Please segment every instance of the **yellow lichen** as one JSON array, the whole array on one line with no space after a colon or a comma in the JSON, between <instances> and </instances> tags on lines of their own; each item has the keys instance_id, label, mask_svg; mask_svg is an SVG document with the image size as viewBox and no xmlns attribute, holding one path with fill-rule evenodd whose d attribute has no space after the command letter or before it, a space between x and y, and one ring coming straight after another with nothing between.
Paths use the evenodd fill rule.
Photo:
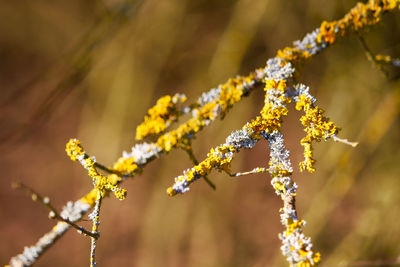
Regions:
<instances>
[{"instance_id":1,"label":"yellow lichen","mask_svg":"<svg viewBox=\"0 0 400 267\"><path fill-rule=\"evenodd\" d=\"M304 161L300 162L300 171L307 170L311 173L315 171L314 165L316 159L313 159L312 144L313 141L319 141L323 138L328 138L336 134L339 130L333 122L323 115L324 111L316 105L313 104L312 100L305 95L300 95L299 100L296 104L296 110L302 110L306 113L300 119L302 125L306 127L304 130L307 134L307 136L301 139L301 144L304 148Z\"/></svg>"},{"instance_id":2,"label":"yellow lichen","mask_svg":"<svg viewBox=\"0 0 400 267\"><path fill-rule=\"evenodd\" d=\"M68 143L67 142L65 151L66 149L67 154L73 161L77 161L79 156L82 156L84 153L83 149L79 140L75 139L70 139Z\"/></svg>"},{"instance_id":3,"label":"yellow lichen","mask_svg":"<svg viewBox=\"0 0 400 267\"><path fill-rule=\"evenodd\" d=\"M163 152L167 152L177 147L184 147L189 139L218 116L223 117L231 106L240 100L246 90L242 89L244 85L259 82L263 77L252 75L227 80L228 82L219 86L220 94L218 98L203 105L193 105L193 117L173 130L160 136L155 144ZM397 8L400 2L396 0L371 0L364 4L360 3L345 16L341 20L322 23L319 29L319 34L316 41L319 43L332 44L340 37L353 32L358 32L367 25L375 24L380 21L383 12ZM338 128L327 118L323 116L323 110L316 106L305 95L301 95L296 105L296 109L305 111L305 115L300 118L307 134L300 142L304 149L304 161L300 163L301 170L315 171L312 150L312 142L331 137L338 132ZM285 95L286 81L277 81L270 79L265 81L266 97L265 105L258 116L243 128L252 130L251 139L256 140L261 139L261 131L271 133L280 129L283 117L289 112L285 106L275 106L268 102L267 98L271 96L269 90L275 90L280 93L276 98L284 104L288 103L292 100ZM97 172L94 161L85 155L83 149L78 140L71 140L66 149L69 157L73 160L84 160L83 164L96 184L96 188L81 200L92 205L99 190L106 190L113 191L116 196L121 199L126 196L126 190L115 187L122 181L120 176L113 174L106 177ZM171 122L175 121L180 116L175 104L179 101L175 98L168 95L159 99L154 107L149 110L142 124L137 127L136 139L141 139L149 135L156 135L164 132ZM220 170L228 171L232 160L227 154L238 152L235 148L223 145L209 151L206 159L195 166L179 178L189 183L201 176L208 175L213 168ZM283 64L289 63L298 64L311 57L310 53L297 48L287 47L277 52L277 58L283 59ZM115 170L125 174L132 174L141 170L133 158L126 159L121 158L114 165ZM312 258L296 263L299 267L314 266L320 262L320 253L313 253ZM292 221L287 222L287 233L292 233L302 227L302 221ZM271 176L291 176L290 172L277 164ZM276 190L286 193L285 185L276 181L273 185ZM299 249L300 256L307 256L311 252L304 249ZM166 190L169 195L176 195L175 190L171 187ZM388 57L376 57L377 60L388 62ZM262 74L262 68L256 71Z\"/></svg>"},{"instance_id":4,"label":"yellow lichen","mask_svg":"<svg viewBox=\"0 0 400 267\"><path fill-rule=\"evenodd\" d=\"M120 173L128 174L130 175L136 171L140 170L139 169L138 165L135 163L135 159L133 157L129 158L122 158L122 157L118 159L116 163L114 163L113 168L114 170L119 172Z\"/></svg>"},{"instance_id":5,"label":"yellow lichen","mask_svg":"<svg viewBox=\"0 0 400 267\"><path fill-rule=\"evenodd\" d=\"M184 96L177 95L172 97L168 95L162 97L157 101L156 105L149 109L143 123L138 126L136 130L136 139L140 140L149 135L155 135L160 133L164 131L169 125L173 121L177 120L180 114L180 113L176 108L176 104L179 102L184 102L187 98Z\"/></svg>"},{"instance_id":6,"label":"yellow lichen","mask_svg":"<svg viewBox=\"0 0 400 267\"><path fill-rule=\"evenodd\" d=\"M66 151L70 158L75 161L79 159L84 168L88 171L88 175L92 178L95 188L95 191L92 190L92 192L83 198L81 200L91 205L98 199L98 192L100 195L104 195L105 191L113 191L116 197L121 200L126 197L126 190L117 187L118 181L115 174L111 174L110 176L105 176L99 173L96 168L94 160L90 157L86 155L84 150L79 140L75 139L71 139L66 146ZM123 161L116 166L126 166L124 165L133 166L128 164L122 165ZM96 196L92 196L95 194L96 192Z\"/></svg>"}]
</instances>

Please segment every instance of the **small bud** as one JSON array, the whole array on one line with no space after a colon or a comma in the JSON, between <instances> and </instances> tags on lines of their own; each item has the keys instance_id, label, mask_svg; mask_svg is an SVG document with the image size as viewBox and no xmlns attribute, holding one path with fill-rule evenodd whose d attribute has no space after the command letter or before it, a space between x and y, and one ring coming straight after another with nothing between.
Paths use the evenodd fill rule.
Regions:
<instances>
[{"instance_id":1,"label":"small bud","mask_svg":"<svg viewBox=\"0 0 400 267\"><path fill-rule=\"evenodd\" d=\"M49 218L53 219L53 217L54 219L56 215L55 212L51 211L49 214Z\"/></svg>"}]
</instances>

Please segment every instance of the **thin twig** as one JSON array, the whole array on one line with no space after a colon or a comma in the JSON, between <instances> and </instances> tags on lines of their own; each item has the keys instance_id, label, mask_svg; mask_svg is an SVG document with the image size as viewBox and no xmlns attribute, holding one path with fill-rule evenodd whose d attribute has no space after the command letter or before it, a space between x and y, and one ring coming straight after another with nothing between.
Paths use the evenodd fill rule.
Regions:
<instances>
[{"instance_id":1,"label":"thin twig","mask_svg":"<svg viewBox=\"0 0 400 267\"><path fill-rule=\"evenodd\" d=\"M115 174L119 176L123 176L123 174L122 173L118 171L108 167L95 161L94 163L94 167L98 168L110 174ZM84 154L84 159L90 158L90 155L89 155L85 153ZM82 162L81 164L83 165Z\"/></svg>"},{"instance_id":2,"label":"thin twig","mask_svg":"<svg viewBox=\"0 0 400 267\"><path fill-rule=\"evenodd\" d=\"M110 174L115 174L119 176L132 176L132 174L126 175L127 174L122 174L122 173L116 170L109 168L104 165L101 164L97 162L95 162L94 165L94 167L98 168Z\"/></svg>"},{"instance_id":3,"label":"thin twig","mask_svg":"<svg viewBox=\"0 0 400 267\"><path fill-rule=\"evenodd\" d=\"M68 219L62 217L52 205L51 206L50 200L48 197L44 197L42 196L33 189L30 187L22 183L16 182L12 183L12 188L25 190L28 194L30 194L33 201L37 201L44 205L49 211L50 209L49 218L58 220L66 223L72 227L76 229L77 229L78 233L81 233L92 238L97 238L98 236L94 234L80 226L74 223Z\"/></svg>"},{"instance_id":4,"label":"thin twig","mask_svg":"<svg viewBox=\"0 0 400 267\"><path fill-rule=\"evenodd\" d=\"M261 173L266 173L272 171L272 169L263 168L261 167L257 167L252 170L244 172L231 173L227 172L229 176L234 177L242 176L247 175Z\"/></svg>"},{"instance_id":5,"label":"thin twig","mask_svg":"<svg viewBox=\"0 0 400 267\"><path fill-rule=\"evenodd\" d=\"M195 165L198 165L199 163L195 156L194 155L192 148L189 144L188 146L182 146L182 147L187 153L189 157ZM203 177L204 179L210 187L214 190L216 190L216 186L215 185L207 176L208 175L204 175Z\"/></svg>"},{"instance_id":6,"label":"thin twig","mask_svg":"<svg viewBox=\"0 0 400 267\"><path fill-rule=\"evenodd\" d=\"M384 75L387 79L390 79L389 74L384 68L381 63L377 60L374 54L371 50L366 43L364 38L360 35L359 34L358 38L364 50L369 61L371 61Z\"/></svg>"},{"instance_id":7,"label":"thin twig","mask_svg":"<svg viewBox=\"0 0 400 267\"><path fill-rule=\"evenodd\" d=\"M358 142L353 142L349 141L346 139L342 139L338 137L335 135L332 136L333 141L338 142L349 145L353 147L356 147L358 144Z\"/></svg>"},{"instance_id":8,"label":"thin twig","mask_svg":"<svg viewBox=\"0 0 400 267\"><path fill-rule=\"evenodd\" d=\"M99 221L100 215L100 209L103 197L103 193L99 190L97 192L97 196L95 206L93 211L90 215L90 217L93 221L92 230L92 235L96 236L96 238L92 237L91 240L90 262L90 267L95 267L96 265L95 258L95 254L97 239L99 237L99 233L98 229L100 224L100 219Z\"/></svg>"},{"instance_id":9,"label":"thin twig","mask_svg":"<svg viewBox=\"0 0 400 267\"><path fill-rule=\"evenodd\" d=\"M260 173L280 174L282 174L282 171L270 168L257 167L252 170L244 172L231 173L225 170L225 173L232 177L236 177L248 175ZM293 173L285 172L285 174L290 175Z\"/></svg>"}]
</instances>

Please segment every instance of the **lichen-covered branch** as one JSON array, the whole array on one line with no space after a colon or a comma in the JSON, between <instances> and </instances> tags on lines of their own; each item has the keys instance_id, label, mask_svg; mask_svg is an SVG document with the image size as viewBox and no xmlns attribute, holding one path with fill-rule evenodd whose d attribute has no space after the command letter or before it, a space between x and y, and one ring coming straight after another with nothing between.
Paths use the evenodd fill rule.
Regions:
<instances>
[{"instance_id":1,"label":"lichen-covered branch","mask_svg":"<svg viewBox=\"0 0 400 267\"><path fill-rule=\"evenodd\" d=\"M99 190L98 189L95 204L93 211L89 216L93 223L92 224L92 235L91 240L90 261L90 267L96 267L95 254L97 244L97 240L100 234L98 228L99 230L100 220L100 210L104 193Z\"/></svg>"},{"instance_id":2,"label":"lichen-covered branch","mask_svg":"<svg viewBox=\"0 0 400 267\"><path fill-rule=\"evenodd\" d=\"M297 187L291 177L292 171L288 153L283 144L283 137L280 131L283 118L288 112L287 105L294 101L297 109L304 112L301 122L306 133L301 143L304 148L304 160L300 165L301 170L314 171L314 159L312 153L312 142L329 139L355 145L349 141L336 137L340 129L324 115L322 109L317 106L315 98L310 95L308 87L300 84L295 84L298 79L300 66L309 59L334 43L340 38L353 33L360 35L365 27L377 24L385 13L399 8L400 0L371 0L366 3L359 3L346 14L342 19L329 22L324 21L319 27L299 41L295 41L292 46L278 51L275 57L267 61L267 65L246 76L237 76L201 95L195 103L179 108L177 104L186 100L183 95L167 96L163 97L150 110L137 130L136 137L142 139L149 135L156 136L156 141L137 144L128 152L124 152L111 168L98 164L93 157L88 156L77 139L71 139L67 146L67 152L71 159L78 161L88 170L88 174L93 180L94 188L89 194L74 203L67 204L63 212L68 210L74 217L69 217L72 222L78 221L95 205L99 210L104 191L112 191L118 199L124 199L127 191L118 187L127 177L132 177L141 172L149 162L175 148L184 148L196 134L219 117L224 117L233 105L249 94L260 84L264 82L265 98L264 105L258 116L227 137L225 143L210 150L206 158L176 178L174 185L167 189L168 194L172 196L189 191L189 185L201 177L205 177L214 169L229 172L233 156L243 148L250 149L261 139L268 140L270 151L269 168L258 168L259 172L269 171L273 178L271 182L277 194L282 198L284 205L282 209L281 220L286 230L280 236L282 243L282 251L291 266L314 266L321 260L319 254L312 251L310 239L304 236L302 228L306 222L298 219L295 207L295 195ZM29 266L71 226L60 222L34 246L25 249L23 253L12 258L10 264L14 266L22 265ZM191 118L177 126L174 130L166 131L170 125L178 122L182 114L191 114ZM107 175L100 174L96 168L106 171ZM95 244L92 239L92 252L94 253ZM95 263L93 254L92 266ZM93 232L97 232L97 228L93 228Z\"/></svg>"},{"instance_id":3,"label":"lichen-covered branch","mask_svg":"<svg viewBox=\"0 0 400 267\"><path fill-rule=\"evenodd\" d=\"M82 227L76 224L69 219L69 213L64 212L60 215L58 212L53 206L50 201L50 198L41 196L40 194L30 187L22 183L13 183L12 186L14 188L19 188L25 190L31 197L33 201L37 201L44 205L50 212L49 213L49 218L58 220L65 223L74 228L80 233L81 233L87 236L93 237L97 237Z\"/></svg>"}]
</instances>

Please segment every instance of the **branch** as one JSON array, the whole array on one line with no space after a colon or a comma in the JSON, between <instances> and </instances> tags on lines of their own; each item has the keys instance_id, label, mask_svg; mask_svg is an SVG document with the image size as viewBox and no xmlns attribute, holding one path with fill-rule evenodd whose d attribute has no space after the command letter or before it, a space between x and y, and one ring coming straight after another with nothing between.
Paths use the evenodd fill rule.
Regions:
<instances>
[{"instance_id":1,"label":"branch","mask_svg":"<svg viewBox=\"0 0 400 267\"><path fill-rule=\"evenodd\" d=\"M352 146L352 147L356 147L358 146L358 142L353 142L349 141L346 139L342 139L338 137L335 135L334 135L330 137L334 140L333 141L341 143Z\"/></svg>"},{"instance_id":2,"label":"branch","mask_svg":"<svg viewBox=\"0 0 400 267\"><path fill-rule=\"evenodd\" d=\"M384 68L380 61L379 61L371 50L366 43L364 38L360 35L359 34L358 38L362 47L364 50L369 61L373 63L377 69L381 71L386 78L389 79L389 74Z\"/></svg>"},{"instance_id":3,"label":"branch","mask_svg":"<svg viewBox=\"0 0 400 267\"><path fill-rule=\"evenodd\" d=\"M194 154L192 148L190 144L188 145L183 147L184 151L186 151L189 157L196 166L199 163ZM216 186L215 185L207 176L208 175L204 175L203 178L210 187L214 190L216 190Z\"/></svg>"},{"instance_id":4,"label":"branch","mask_svg":"<svg viewBox=\"0 0 400 267\"><path fill-rule=\"evenodd\" d=\"M48 197L44 197L40 195L40 194L30 187L22 183L15 182L11 185L15 189L21 189L27 192L27 193L31 195L32 200L36 202L37 201L44 205L50 212L49 214L49 218L58 220L65 223L74 228L80 233L93 238L97 238L97 235L94 234L88 231L82 227L69 220L68 217L60 215L55 208L51 205L50 200Z\"/></svg>"},{"instance_id":5,"label":"branch","mask_svg":"<svg viewBox=\"0 0 400 267\"><path fill-rule=\"evenodd\" d=\"M239 102L243 97L249 95L258 84L266 78L274 80L277 74L274 64L269 64L280 59L286 63L290 63L294 66L302 64L334 43L340 37L358 32L364 28L378 23L384 13L397 9L400 0L388 0L384 1L370 1L365 4L359 4L340 20L329 22L323 22L319 28L305 36L303 40L294 42L294 46L279 50L276 57L270 60L266 67L258 69L247 76L239 76L202 95L198 100L199 108L194 108L192 112L194 116L176 129L163 135L154 143L144 143L135 145L129 153L125 152L117 162L121 163L121 169L131 167L125 162L130 160L142 170L143 167L156 158L178 147L182 139L194 137L196 133L219 117L223 117L235 103ZM72 209L77 215L76 219L78 220L95 204L97 191L93 191L72 205ZM11 259L30 266L50 245L34 246L34 255L25 263L26 253L21 254ZM52 244L71 226L67 225L55 234L53 230L44 236L49 239L47 244ZM285 202L287 207L294 206L294 199L288 198ZM133 177L137 172L131 172ZM298 226L302 226L300 221ZM117 184L123 181L119 180ZM373 11L373 15L369 14Z\"/></svg>"},{"instance_id":6,"label":"branch","mask_svg":"<svg viewBox=\"0 0 400 267\"><path fill-rule=\"evenodd\" d=\"M228 175L232 177L236 177L248 175L253 174L262 173L266 173L274 170L270 169L269 169L261 167L257 167L252 170L244 172L231 173L227 172Z\"/></svg>"},{"instance_id":7,"label":"branch","mask_svg":"<svg viewBox=\"0 0 400 267\"><path fill-rule=\"evenodd\" d=\"M97 238L100 234L98 230L100 223L100 209L102 202L103 196L103 192L99 191L98 189L97 193L95 206L92 213L88 217L93 221L92 228L92 233L93 237L91 237L91 241L90 260L90 267L95 267L96 265L95 258L95 254L97 243Z\"/></svg>"}]
</instances>

